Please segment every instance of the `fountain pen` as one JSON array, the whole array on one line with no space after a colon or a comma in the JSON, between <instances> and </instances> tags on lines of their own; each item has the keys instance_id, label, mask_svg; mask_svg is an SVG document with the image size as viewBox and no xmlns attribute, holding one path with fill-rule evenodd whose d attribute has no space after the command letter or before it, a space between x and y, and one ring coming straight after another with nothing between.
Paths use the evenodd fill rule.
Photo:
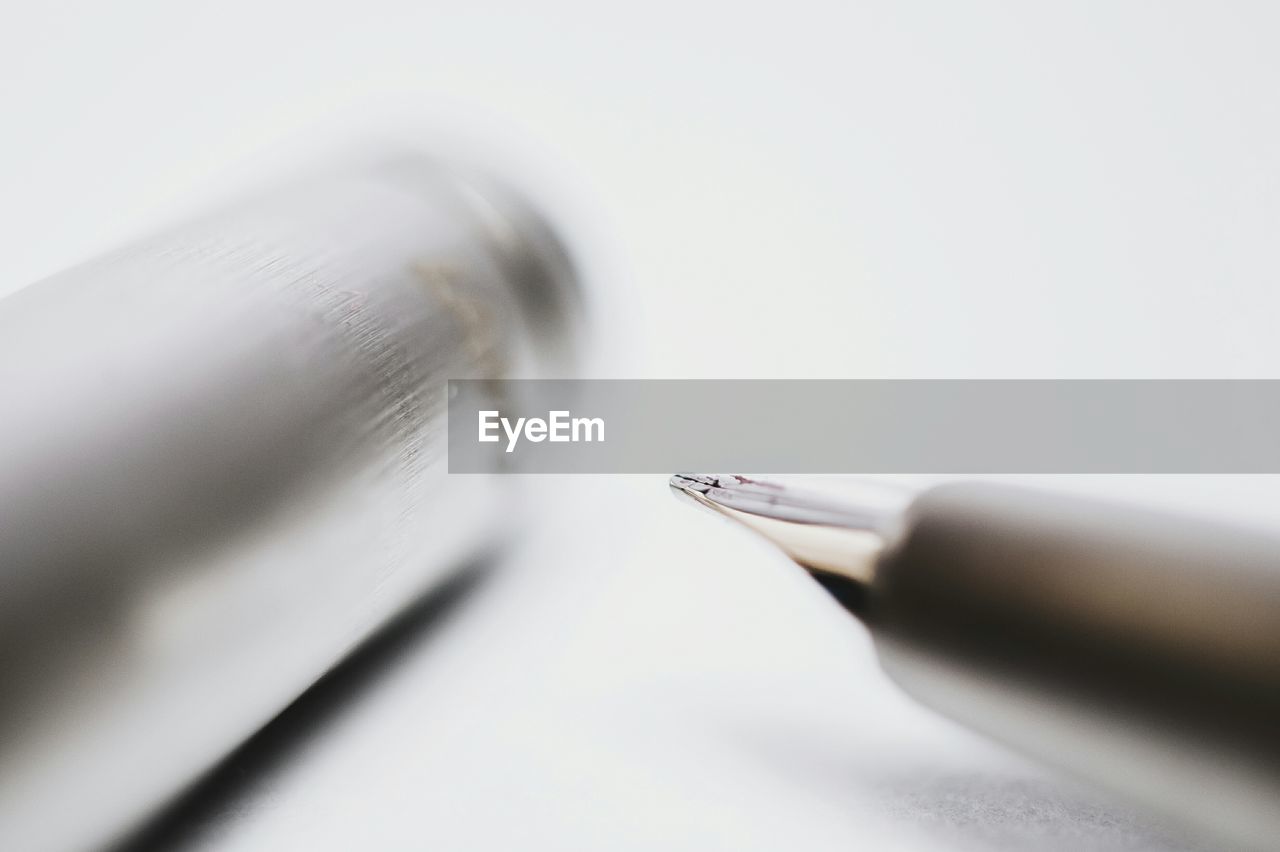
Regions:
<instances>
[{"instance_id":1,"label":"fountain pen","mask_svg":"<svg viewBox=\"0 0 1280 852\"><path fill-rule=\"evenodd\" d=\"M953 482L916 493L834 494L740 476L676 475L669 482L676 494L770 539L870 631L883 671L915 700L987 736L1157 810L1212 839L1215 848L1274 849L1280 834L1280 539L1261 532L991 482Z\"/></svg>"}]
</instances>

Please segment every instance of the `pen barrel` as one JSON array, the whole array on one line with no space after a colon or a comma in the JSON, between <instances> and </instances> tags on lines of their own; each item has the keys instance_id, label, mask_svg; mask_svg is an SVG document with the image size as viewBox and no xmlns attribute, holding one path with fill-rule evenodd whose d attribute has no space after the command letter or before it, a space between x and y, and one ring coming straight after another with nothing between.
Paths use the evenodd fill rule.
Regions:
<instances>
[{"instance_id":1,"label":"pen barrel","mask_svg":"<svg viewBox=\"0 0 1280 852\"><path fill-rule=\"evenodd\" d=\"M548 375L571 324L572 278L554 237L522 203L493 184L425 163L407 161L359 173L296 184L40 282L0 302L0 800L0 849L93 849L119 836L273 716L365 637L498 536L508 502L503 484L490 477L445 477L446 379Z\"/></svg>"},{"instance_id":2,"label":"pen barrel","mask_svg":"<svg viewBox=\"0 0 1280 852\"><path fill-rule=\"evenodd\" d=\"M1159 808L1246 848L1271 848L1280 831L1280 541L1265 534L997 485L955 483L926 492L912 505L901 534L879 563L863 616L873 630L885 669L909 694L970 727Z\"/></svg>"}]
</instances>

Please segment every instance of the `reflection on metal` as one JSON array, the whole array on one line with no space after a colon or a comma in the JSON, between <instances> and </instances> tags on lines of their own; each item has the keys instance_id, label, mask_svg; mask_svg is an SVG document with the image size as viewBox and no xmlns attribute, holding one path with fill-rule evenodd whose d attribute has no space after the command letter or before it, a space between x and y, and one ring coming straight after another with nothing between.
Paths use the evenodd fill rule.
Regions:
<instances>
[{"instance_id":1,"label":"reflection on metal","mask_svg":"<svg viewBox=\"0 0 1280 852\"><path fill-rule=\"evenodd\" d=\"M891 487L867 486L852 492L855 498L873 489L876 497L859 502L771 481L766 482L739 475L678 474L671 477L670 486L680 496L747 527L767 539L829 587L832 581L864 588L873 581L875 565L892 532L894 523L912 492Z\"/></svg>"},{"instance_id":2,"label":"reflection on metal","mask_svg":"<svg viewBox=\"0 0 1280 852\"><path fill-rule=\"evenodd\" d=\"M501 540L513 481L484 476L446 477L445 432L447 379L564 376L575 322L575 282L558 241L522 201L490 182L431 163L405 160L367 172L318 178L199 221L41 282L0 303L0 850L96 849L126 831L260 727L375 630L487 544Z\"/></svg>"}]
</instances>

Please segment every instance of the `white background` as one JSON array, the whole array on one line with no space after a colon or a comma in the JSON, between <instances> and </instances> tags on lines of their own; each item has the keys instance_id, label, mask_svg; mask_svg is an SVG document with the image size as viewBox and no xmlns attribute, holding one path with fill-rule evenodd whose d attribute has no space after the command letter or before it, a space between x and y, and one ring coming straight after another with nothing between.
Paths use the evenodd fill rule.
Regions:
<instances>
[{"instance_id":1,"label":"white background","mask_svg":"<svg viewBox=\"0 0 1280 852\"><path fill-rule=\"evenodd\" d=\"M447 134L516 152L527 177L554 186L577 217L606 236L617 271L599 287L625 293L627 333L640 344L635 373L648 376L1272 377L1280 179L1280 106L1276 99L1278 8L1268 2L878 3L451 3L230 1L211 4L152 2L10 4L0 31L0 232L5 235L0 282L25 282L100 250L258 169L298 160L300 152L422 127L428 145Z\"/></svg>"},{"instance_id":2,"label":"white background","mask_svg":"<svg viewBox=\"0 0 1280 852\"><path fill-rule=\"evenodd\" d=\"M569 3L231 2L7 3L0 38L0 292L14 288L185 214L262 176L297 170L350 147L415 144L495 163L534 191L564 224L592 280L600 374L654 377L1276 377L1280 221L1280 7L1264 2ZM658 479L558 481L593 521L560 512L526 556L351 713L329 724L198 835L213 848L546 848L888 848L880 820L904 847L1146 848L1143 831L1086 808L1021 764L910 707L877 675L867 640L762 547L670 504ZM1271 517L1266 482L1155 483L1231 514Z\"/></svg>"}]
</instances>

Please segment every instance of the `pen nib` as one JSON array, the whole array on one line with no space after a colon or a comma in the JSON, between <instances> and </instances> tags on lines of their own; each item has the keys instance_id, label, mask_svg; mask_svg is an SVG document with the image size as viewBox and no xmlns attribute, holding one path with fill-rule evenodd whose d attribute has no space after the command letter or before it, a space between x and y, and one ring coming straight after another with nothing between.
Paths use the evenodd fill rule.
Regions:
<instances>
[{"instance_id":1,"label":"pen nib","mask_svg":"<svg viewBox=\"0 0 1280 852\"><path fill-rule=\"evenodd\" d=\"M863 591L872 580L875 563L912 492L906 489L862 483L843 482L836 491L821 491L737 475L675 474L668 483L678 497L737 522L769 540L810 573L850 609Z\"/></svg>"}]
</instances>

